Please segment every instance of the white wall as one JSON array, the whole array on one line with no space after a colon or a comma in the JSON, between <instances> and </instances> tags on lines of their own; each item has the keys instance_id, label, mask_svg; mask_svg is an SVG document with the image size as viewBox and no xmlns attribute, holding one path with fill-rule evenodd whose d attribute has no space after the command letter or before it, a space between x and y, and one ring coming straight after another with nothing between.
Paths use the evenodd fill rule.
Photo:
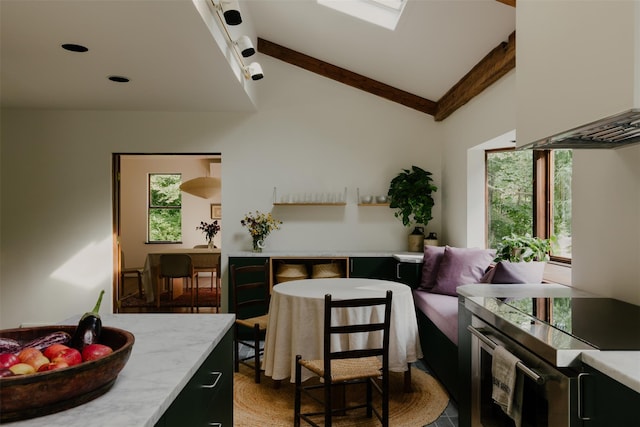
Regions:
<instances>
[{"instance_id":1,"label":"white wall","mask_svg":"<svg viewBox=\"0 0 640 427\"><path fill-rule=\"evenodd\" d=\"M171 156L165 155L122 155L121 160L121 237L120 242L128 267L143 267L148 251L190 247L207 243L205 234L196 228L202 220L211 224L211 203L221 203L221 191L216 192L211 199L206 199L182 192L182 244L147 244L147 187L148 173L182 173L182 183L194 178L207 176L221 178L221 165L219 156L207 156L210 158L201 158L204 156L186 155ZM221 247L222 231L214 237L214 245ZM218 220L219 224L224 227L222 220Z\"/></svg>"},{"instance_id":2,"label":"white wall","mask_svg":"<svg viewBox=\"0 0 640 427\"><path fill-rule=\"evenodd\" d=\"M640 144L615 150L586 150L574 151L573 171L572 202L573 234L572 238L573 250L573 284L583 290L631 302L640 305Z\"/></svg>"},{"instance_id":3,"label":"white wall","mask_svg":"<svg viewBox=\"0 0 640 427\"><path fill-rule=\"evenodd\" d=\"M484 152L474 148L499 136L507 134L515 129L515 74L513 70L500 80L453 114L443 122L446 142L444 146L442 205L444 222L443 233L444 240L448 245L463 247L484 247L484 236L478 236L477 230L478 226L484 224L484 185L479 196L477 188L470 188L469 181L484 182ZM477 156L482 156L481 162L478 161ZM474 192L470 198L468 192ZM475 204L470 206L468 200Z\"/></svg>"},{"instance_id":4,"label":"white wall","mask_svg":"<svg viewBox=\"0 0 640 427\"><path fill-rule=\"evenodd\" d=\"M260 61L270 76L257 83L260 106L256 114L222 113L197 113L30 111L2 111L1 218L0 327L5 328L24 323L51 323L92 308L100 288L111 294L113 268L112 255L112 222L111 153L222 153L222 200L224 224L222 245L224 253L250 249L249 233L240 226L240 219L251 210L272 211L285 225L267 239L267 248L278 250L317 249L405 251L408 231L387 207L359 208L356 204L356 187L367 193L385 193L391 177L414 164L433 172L436 186L441 186L442 133L430 116L331 81L264 56ZM273 186L283 193L340 191L348 186L347 207L272 207ZM433 220L427 231L440 232L442 201L438 190ZM111 298L105 298L103 312L112 311ZM69 271L58 270L68 264Z\"/></svg>"}]
</instances>

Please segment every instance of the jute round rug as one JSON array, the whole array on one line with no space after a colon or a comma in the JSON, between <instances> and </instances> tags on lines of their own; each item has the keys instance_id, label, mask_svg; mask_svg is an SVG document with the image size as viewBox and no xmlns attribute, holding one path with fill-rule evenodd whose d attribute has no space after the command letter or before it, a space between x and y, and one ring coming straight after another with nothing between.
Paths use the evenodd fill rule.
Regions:
<instances>
[{"instance_id":1,"label":"jute round rug","mask_svg":"<svg viewBox=\"0 0 640 427\"><path fill-rule=\"evenodd\" d=\"M281 382L280 388L275 388L271 379L263 376L260 385L253 382L253 371L241 364L240 372L234 374L234 425L238 427L275 426L289 427L293 425L294 386L288 379ZM413 391L407 394L403 390L403 374L392 372L390 376L390 427L421 427L435 421L442 413L448 405L449 397L440 383L430 375L416 368L412 368L412 383ZM352 411L347 415L334 418L333 425L339 427L364 427L380 425L376 418L365 418L364 409ZM364 396L363 389L359 390L355 387L348 387L347 398L351 400L353 394L358 401ZM303 412L315 403L303 396ZM374 392L374 405L378 397Z\"/></svg>"}]
</instances>

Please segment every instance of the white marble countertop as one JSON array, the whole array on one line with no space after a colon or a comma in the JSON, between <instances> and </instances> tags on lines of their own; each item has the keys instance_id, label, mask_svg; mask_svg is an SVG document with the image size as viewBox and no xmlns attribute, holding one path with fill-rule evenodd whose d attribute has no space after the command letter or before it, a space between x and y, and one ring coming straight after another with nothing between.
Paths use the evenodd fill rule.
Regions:
<instances>
[{"instance_id":1,"label":"white marble countertop","mask_svg":"<svg viewBox=\"0 0 640 427\"><path fill-rule=\"evenodd\" d=\"M640 351L607 351L589 350L581 353L580 357L581 361L596 369L615 380L640 393ZM601 296L574 289L563 285L549 284L488 285L484 284L470 284L457 287L458 294L467 297L505 297L514 298L531 296L548 297L566 297L570 296L589 297L601 297Z\"/></svg>"},{"instance_id":2,"label":"white marble countertop","mask_svg":"<svg viewBox=\"0 0 640 427\"><path fill-rule=\"evenodd\" d=\"M15 427L30 426L102 427L123 426L153 426L159 419L232 325L235 318L233 314L150 314L107 314L101 315L103 325L127 330L134 334L135 341L130 358L110 390L103 395L85 404L54 414L8 424ZM80 318L76 316L59 323L75 325Z\"/></svg>"}]
</instances>

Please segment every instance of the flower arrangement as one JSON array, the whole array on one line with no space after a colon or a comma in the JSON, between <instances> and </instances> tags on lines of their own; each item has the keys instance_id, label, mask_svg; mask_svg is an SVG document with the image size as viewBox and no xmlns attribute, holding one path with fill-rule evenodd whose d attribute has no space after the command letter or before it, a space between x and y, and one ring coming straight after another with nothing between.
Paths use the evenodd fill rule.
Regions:
<instances>
[{"instance_id":1,"label":"flower arrangement","mask_svg":"<svg viewBox=\"0 0 640 427\"><path fill-rule=\"evenodd\" d=\"M213 240L215 236L220 230L221 228L216 219L211 224L201 221L200 225L195 230L202 230L205 234L209 244L211 247L213 244Z\"/></svg>"},{"instance_id":2,"label":"flower arrangement","mask_svg":"<svg viewBox=\"0 0 640 427\"><path fill-rule=\"evenodd\" d=\"M251 212L245 215L244 219L241 220L241 225L248 228L248 229L253 241L253 250L260 253L264 244L264 239L274 230L280 229L281 221L277 220L269 213L265 214L258 211L254 213Z\"/></svg>"}]
</instances>

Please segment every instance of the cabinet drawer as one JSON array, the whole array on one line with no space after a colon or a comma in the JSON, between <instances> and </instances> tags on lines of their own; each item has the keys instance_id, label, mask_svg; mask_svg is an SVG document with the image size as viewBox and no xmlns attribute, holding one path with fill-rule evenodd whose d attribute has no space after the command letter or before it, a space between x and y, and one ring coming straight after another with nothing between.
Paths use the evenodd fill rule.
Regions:
<instances>
[{"instance_id":1,"label":"cabinet drawer","mask_svg":"<svg viewBox=\"0 0 640 427\"><path fill-rule=\"evenodd\" d=\"M198 426L233 426L233 333L231 328L189 381L156 425L165 427Z\"/></svg>"}]
</instances>

